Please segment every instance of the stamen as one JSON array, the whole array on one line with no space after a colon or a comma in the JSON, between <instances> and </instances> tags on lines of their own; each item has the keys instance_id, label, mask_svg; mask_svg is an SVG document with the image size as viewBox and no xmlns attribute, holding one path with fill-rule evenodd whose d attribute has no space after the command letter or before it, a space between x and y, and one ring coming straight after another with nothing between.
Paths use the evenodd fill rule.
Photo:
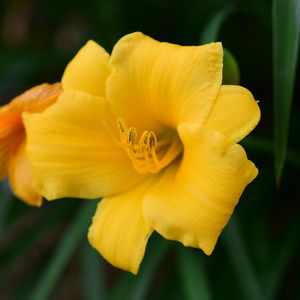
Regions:
<instances>
[{"instance_id":1,"label":"stamen","mask_svg":"<svg viewBox=\"0 0 300 300\"><path fill-rule=\"evenodd\" d=\"M148 141L147 142L149 145L150 149L152 149L156 147L157 142L156 137L154 133L155 132L150 132L147 138Z\"/></svg>"},{"instance_id":2,"label":"stamen","mask_svg":"<svg viewBox=\"0 0 300 300\"><path fill-rule=\"evenodd\" d=\"M128 137L128 142L132 145L134 145L137 134L137 133L136 129L131 127L129 130Z\"/></svg>"},{"instance_id":3,"label":"stamen","mask_svg":"<svg viewBox=\"0 0 300 300\"><path fill-rule=\"evenodd\" d=\"M117 120L117 121L119 128L121 132L122 133L126 132L126 127L124 119L120 118Z\"/></svg>"},{"instance_id":4,"label":"stamen","mask_svg":"<svg viewBox=\"0 0 300 300\"><path fill-rule=\"evenodd\" d=\"M147 173L156 173L158 172L167 165L181 152L182 148L179 142L178 138L174 138L167 143L163 140L162 142L158 143L155 133L152 131L144 131L138 140L137 130L133 127L128 128L125 123L124 119L120 118L117 121L120 137L121 145L126 151L133 164L134 168L139 172L144 174ZM167 144L171 144L166 151L163 150ZM161 157L161 159L158 159L158 153Z\"/></svg>"}]
</instances>

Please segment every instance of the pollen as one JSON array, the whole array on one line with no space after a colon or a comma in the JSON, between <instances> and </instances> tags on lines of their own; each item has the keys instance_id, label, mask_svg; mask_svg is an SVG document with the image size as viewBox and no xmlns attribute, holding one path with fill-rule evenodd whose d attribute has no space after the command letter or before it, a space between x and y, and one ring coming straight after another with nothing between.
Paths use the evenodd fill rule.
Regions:
<instances>
[{"instance_id":1,"label":"pollen","mask_svg":"<svg viewBox=\"0 0 300 300\"><path fill-rule=\"evenodd\" d=\"M154 174L158 172L176 158L182 150L181 144L177 138L170 138L170 134L167 138L163 138L158 142L156 135L153 131L144 131L139 138L136 128L132 127L128 128L123 118L118 118L117 121L118 128L120 135L120 139L121 145L127 153L136 171L143 174L150 173Z\"/></svg>"}]
</instances>

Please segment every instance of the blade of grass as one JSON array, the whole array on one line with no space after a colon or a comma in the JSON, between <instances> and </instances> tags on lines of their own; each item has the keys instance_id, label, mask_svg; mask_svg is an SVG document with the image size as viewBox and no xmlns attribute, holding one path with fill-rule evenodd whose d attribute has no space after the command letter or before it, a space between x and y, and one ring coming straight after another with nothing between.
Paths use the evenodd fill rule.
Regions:
<instances>
[{"instance_id":1,"label":"blade of grass","mask_svg":"<svg viewBox=\"0 0 300 300\"><path fill-rule=\"evenodd\" d=\"M275 154L275 161L276 181L279 184L283 169L286 156L290 117L294 86L295 77L298 54L299 47L300 25L300 0L273 0L273 55L274 77L274 132Z\"/></svg>"},{"instance_id":2,"label":"blade of grass","mask_svg":"<svg viewBox=\"0 0 300 300\"><path fill-rule=\"evenodd\" d=\"M65 268L70 258L76 247L83 237L86 235L88 227L91 221L92 216L96 208L97 201L88 201L88 203L85 203L82 208L79 209L79 212L69 226L63 235L60 243L55 250L53 255L50 260L44 272L41 276L34 289L30 298L32 300L44 300L49 299L50 294Z\"/></svg>"},{"instance_id":3,"label":"blade of grass","mask_svg":"<svg viewBox=\"0 0 300 300\"><path fill-rule=\"evenodd\" d=\"M153 236L151 239L150 246L145 257L143 261L139 272L137 276L127 273L123 274L117 283L112 287L112 291L108 298L110 300L116 300L120 299L127 300L140 300L145 299L155 273L160 263L167 253L170 248L171 243L157 236Z\"/></svg>"},{"instance_id":4,"label":"blade of grass","mask_svg":"<svg viewBox=\"0 0 300 300\"><path fill-rule=\"evenodd\" d=\"M209 22L206 25L201 35L200 40L200 44L204 44L216 41L218 40L219 33L222 26L227 17L234 12L234 8L232 4L229 4L218 11L211 17Z\"/></svg>"},{"instance_id":5,"label":"blade of grass","mask_svg":"<svg viewBox=\"0 0 300 300\"><path fill-rule=\"evenodd\" d=\"M149 288L153 278L156 270L168 251L170 247L171 243L167 241L160 237L159 236L154 244L153 247L149 247L149 252L144 263L141 268L141 270L138 277L135 278L136 280L129 298L131 300L140 300L145 299L146 294Z\"/></svg>"},{"instance_id":6,"label":"blade of grass","mask_svg":"<svg viewBox=\"0 0 300 300\"><path fill-rule=\"evenodd\" d=\"M239 67L236 60L232 54L226 49L224 49L223 68L223 75L222 84L227 85L225 84L238 85L240 81L240 76Z\"/></svg>"},{"instance_id":7,"label":"blade of grass","mask_svg":"<svg viewBox=\"0 0 300 300\"><path fill-rule=\"evenodd\" d=\"M6 182L2 182L1 184L0 182L0 237L2 236L5 225L7 212L11 204L11 199L10 195L6 186Z\"/></svg>"},{"instance_id":8,"label":"blade of grass","mask_svg":"<svg viewBox=\"0 0 300 300\"><path fill-rule=\"evenodd\" d=\"M32 208L28 208L20 212L13 217L14 221L6 224L5 230L5 234L0 241L0 283L1 297L3 293L3 299L30 299L29 296L39 276L39 271L44 262L44 256L52 247L57 240L61 225L74 209L73 202L65 206L62 201L54 205L45 203L41 208L36 209ZM11 211L16 211L17 207L27 207L16 199L12 199L12 204ZM14 287L18 287L16 290Z\"/></svg>"},{"instance_id":9,"label":"blade of grass","mask_svg":"<svg viewBox=\"0 0 300 300\"><path fill-rule=\"evenodd\" d=\"M297 216L290 224L285 232L286 232L282 241L276 245L278 249L277 250L272 257L270 272L266 276L266 282L264 291L266 300L271 300L276 298L276 294L280 287L280 283L290 262L292 258L295 254L297 250L297 245L299 241L300 235L300 220Z\"/></svg>"},{"instance_id":10,"label":"blade of grass","mask_svg":"<svg viewBox=\"0 0 300 300\"><path fill-rule=\"evenodd\" d=\"M94 300L105 299L105 282L104 263L99 254L86 242L84 245L82 256L82 269L83 295L83 299L88 300Z\"/></svg>"},{"instance_id":11,"label":"blade of grass","mask_svg":"<svg viewBox=\"0 0 300 300\"><path fill-rule=\"evenodd\" d=\"M273 152L274 147L274 143L273 142L270 138L264 137L253 136L249 136L240 143L246 147L246 148L250 148L254 150L260 152L268 154L266 155L274 156L274 150ZM296 166L300 169L300 154L296 151L293 149L288 149L287 152L286 161L292 165Z\"/></svg>"},{"instance_id":12,"label":"blade of grass","mask_svg":"<svg viewBox=\"0 0 300 300\"><path fill-rule=\"evenodd\" d=\"M231 3L217 12L215 14L210 20L203 31L200 40L200 44L203 44L218 41L221 28L226 19L235 11L234 7ZM223 84L239 84L240 78L240 74L238 65L233 55L226 49L224 49L223 70Z\"/></svg>"},{"instance_id":13,"label":"blade of grass","mask_svg":"<svg viewBox=\"0 0 300 300\"><path fill-rule=\"evenodd\" d=\"M225 245L227 251L233 267L235 270L242 290L244 294L244 299L254 300L253 299L259 300L263 299L262 296L259 284L256 277L251 263L247 253L246 248L244 244L240 235L239 229L239 225L237 219L233 216L230 221L225 230L222 237L224 241Z\"/></svg>"},{"instance_id":14,"label":"blade of grass","mask_svg":"<svg viewBox=\"0 0 300 300\"><path fill-rule=\"evenodd\" d=\"M128 300L130 299L129 296L131 290L134 283L134 280L133 275L132 275L128 273L125 273L120 275L120 278L118 278L118 281L114 284L110 290L109 295L107 299L110 300L117 300L121 299L124 300Z\"/></svg>"},{"instance_id":15,"label":"blade of grass","mask_svg":"<svg viewBox=\"0 0 300 300\"><path fill-rule=\"evenodd\" d=\"M36 257L42 253L42 248L48 246L48 239L44 237L50 234L50 235L53 240L53 235L49 232L54 231L55 233L55 228L63 217L64 219L69 208L58 205L51 208L44 207L40 208L36 211L29 209L26 213L19 216L16 221L5 228L5 235L0 238L0 260L1 265L0 274L0 282L2 282L9 277L6 273L15 269L18 264L27 264L29 260L27 258L33 253L35 248L40 248L33 256ZM22 270L21 265L19 269ZM34 266L30 267L34 269Z\"/></svg>"},{"instance_id":16,"label":"blade of grass","mask_svg":"<svg viewBox=\"0 0 300 300\"><path fill-rule=\"evenodd\" d=\"M210 290L203 263L200 258L200 252L197 256L191 248L184 248L182 247L176 252L177 256L177 262L179 270L179 273L185 294L187 300L197 300L199 299L204 300L208 300L212 299Z\"/></svg>"}]
</instances>

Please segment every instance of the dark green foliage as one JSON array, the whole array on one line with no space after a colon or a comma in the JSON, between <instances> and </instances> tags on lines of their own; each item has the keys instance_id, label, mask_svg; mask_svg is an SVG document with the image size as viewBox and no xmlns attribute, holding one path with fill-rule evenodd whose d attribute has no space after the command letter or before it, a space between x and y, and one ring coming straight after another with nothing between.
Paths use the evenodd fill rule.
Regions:
<instances>
[{"instance_id":1,"label":"dark green foliage","mask_svg":"<svg viewBox=\"0 0 300 300\"><path fill-rule=\"evenodd\" d=\"M97 200L91 202L69 199L48 203L39 209L28 207L11 197L6 183L2 183L0 194L0 299L45 300L92 300L101 299L116 300L159 299L184 300L253 299L258 300L299 299L300 262L299 258L300 236L299 206L300 150L300 102L291 100L300 98L299 77L297 70L300 8L297 0L230 0L144 1L130 0L72 1L50 0L40 1L2 0L0 6L0 105L4 104L19 93L35 84L59 81L66 64L79 48L89 39L94 39L109 51L122 35L135 31L141 31L159 40L188 45L220 40L228 51L225 56L224 84L234 84L239 83L249 89L260 102L262 117L260 124L254 132L242 142L250 159L256 163L260 172L256 180L247 188L234 212L234 218L224 230L213 254L208 258L200 250L185 248L178 243L164 240L155 233L151 238L138 276L117 270L106 263L87 243L86 234ZM286 163L279 189L275 183L274 177L280 178L286 155Z\"/></svg>"}]
</instances>

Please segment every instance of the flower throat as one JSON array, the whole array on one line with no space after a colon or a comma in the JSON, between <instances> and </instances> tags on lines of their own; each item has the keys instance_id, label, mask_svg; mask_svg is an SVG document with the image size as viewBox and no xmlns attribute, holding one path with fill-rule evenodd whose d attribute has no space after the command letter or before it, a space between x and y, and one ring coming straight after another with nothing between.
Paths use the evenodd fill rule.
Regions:
<instances>
[{"instance_id":1,"label":"flower throat","mask_svg":"<svg viewBox=\"0 0 300 300\"><path fill-rule=\"evenodd\" d=\"M173 135L164 136L158 141L156 134L152 131L144 131L139 138L136 128L133 127L127 128L125 121L121 118L117 118L117 123L120 135L121 146L124 148L133 164L133 166L137 172L144 174L149 173L156 173L165 167L179 155L182 150L182 146L178 137Z\"/></svg>"}]
</instances>

